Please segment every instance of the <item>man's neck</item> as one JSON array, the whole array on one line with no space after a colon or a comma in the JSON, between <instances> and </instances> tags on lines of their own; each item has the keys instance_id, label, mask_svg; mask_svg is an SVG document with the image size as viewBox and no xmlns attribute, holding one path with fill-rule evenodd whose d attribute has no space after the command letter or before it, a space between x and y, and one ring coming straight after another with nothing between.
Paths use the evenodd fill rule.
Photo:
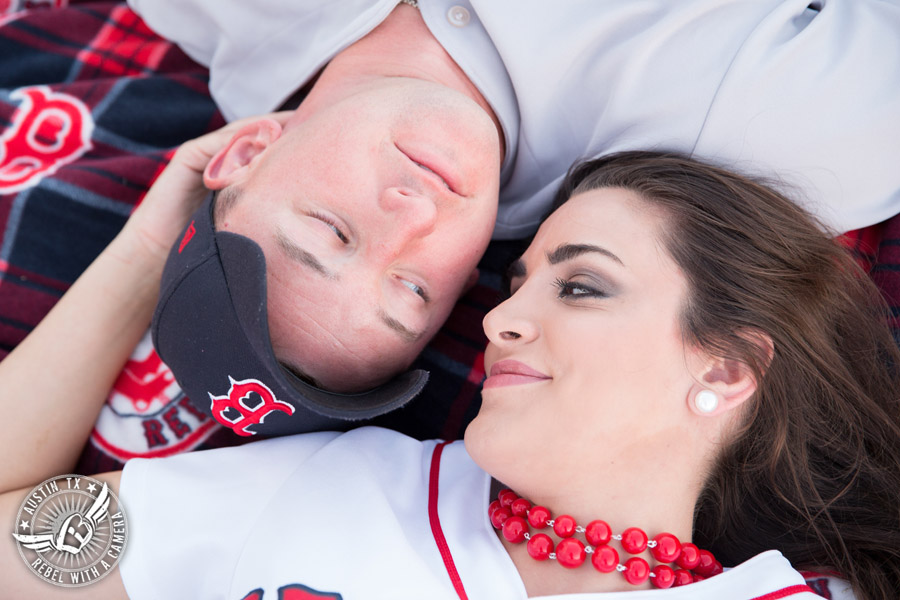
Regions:
<instances>
[{"instance_id":1,"label":"man's neck","mask_svg":"<svg viewBox=\"0 0 900 600\"><path fill-rule=\"evenodd\" d=\"M485 110L497 127L501 148L501 161L505 152L503 132L496 115L481 93L430 32L417 9L400 3L382 23L364 37L336 55L322 71L297 109L295 118L301 120L362 84L381 77L411 77L444 85L469 97Z\"/></svg>"}]
</instances>

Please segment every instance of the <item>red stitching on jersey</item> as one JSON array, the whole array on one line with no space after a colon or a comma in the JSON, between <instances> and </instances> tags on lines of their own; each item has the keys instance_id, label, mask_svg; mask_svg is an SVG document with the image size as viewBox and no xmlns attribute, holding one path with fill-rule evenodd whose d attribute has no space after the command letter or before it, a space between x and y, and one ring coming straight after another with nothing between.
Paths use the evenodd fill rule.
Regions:
<instances>
[{"instance_id":1,"label":"red stitching on jersey","mask_svg":"<svg viewBox=\"0 0 900 600\"><path fill-rule=\"evenodd\" d=\"M796 585L784 588L775 592L773 592L757 597L751 600L778 600L796 594L807 592L815 594L814 590L807 585L803 584L801 585Z\"/></svg>"},{"instance_id":2,"label":"red stitching on jersey","mask_svg":"<svg viewBox=\"0 0 900 600\"><path fill-rule=\"evenodd\" d=\"M429 520L434 538L454 588L461 600L468 600L463 584L457 570L440 524L438 512L438 496L440 460L443 449L449 442L442 442L437 444L433 452L430 471L428 507Z\"/></svg>"},{"instance_id":3,"label":"red stitching on jersey","mask_svg":"<svg viewBox=\"0 0 900 600\"><path fill-rule=\"evenodd\" d=\"M799 571L802 576L806 579L815 579L827 577L830 577L838 579L847 579L845 576L834 570L824 569L820 571L808 571L810 570Z\"/></svg>"}]
</instances>

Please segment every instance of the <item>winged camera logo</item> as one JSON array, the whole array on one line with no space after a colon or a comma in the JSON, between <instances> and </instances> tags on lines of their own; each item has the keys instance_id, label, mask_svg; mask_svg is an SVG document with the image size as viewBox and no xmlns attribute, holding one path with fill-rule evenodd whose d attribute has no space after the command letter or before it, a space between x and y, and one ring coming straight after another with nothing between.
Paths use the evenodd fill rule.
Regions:
<instances>
[{"instance_id":1,"label":"winged camera logo","mask_svg":"<svg viewBox=\"0 0 900 600\"><path fill-rule=\"evenodd\" d=\"M62 475L45 481L33 489L20 506L13 535L17 542L19 552L28 567L41 578L53 584L65 587L79 587L93 583L108 574L117 564L126 543L126 517L118 499L105 483L89 477L74 475Z\"/></svg>"}]
</instances>

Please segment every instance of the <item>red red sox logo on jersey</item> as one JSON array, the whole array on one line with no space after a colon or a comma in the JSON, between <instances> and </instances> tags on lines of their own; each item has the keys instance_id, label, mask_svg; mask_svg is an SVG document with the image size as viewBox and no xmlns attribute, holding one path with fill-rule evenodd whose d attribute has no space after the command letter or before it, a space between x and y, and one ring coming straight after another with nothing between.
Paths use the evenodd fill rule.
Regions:
<instances>
[{"instance_id":1,"label":"red red sox logo on jersey","mask_svg":"<svg viewBox=\"0 0 900 600\"><path fill-rule=\"evenodd\" d=\"M32 186L41 179L55 172L62 166L75 160L92 147L91 140L94 124L88 109L79 99L64 93L56 92L45 86L18 88L10 97L21 102L13 117L11 126L0 136L0 193L13 193Z\"/></svg>"},{"instance_id":2,"label":"red red sox logo on jersey","mask_svg":"<svg viewBox=\"0 0 900 600\"><path fill-rule=\"evenodd\" d=\"M121 462L135 457L165 456L193 449L219 430L218 424L203 410L197 407L183 394L171 371L161 360L152 345L149 329L136 347L114 384L97 420L91 436L92 444L105 454Z\"/></svg>"},{"instance_id":3,"label":"red red sox logo on jersey","mask_svg":"<svg viewBox=\"0 0 900 600\"><path fill-rule=\"evenodd\" d=\"M126 364L113 386L113 390L110 396L110 402L114 403L121 398L131 404L131 412L135 414L146 412L160 402L165 403L170 399L167 393L174 381L174 376L168 368L160 359L157 353L151 349L143 358L132 357ZM124 406L113 406L121 413L128 412L128 408Z\"/></svg>"},{"instance_id":4,"label":"red red sox logo on jersey","mask_svg":"<svg viewBox=\"0 0 900 600\"><path fill-rule=\"evenodd\" d=\"M331 592L321 592L300 584L289 584L278 589L278 600L320 600L324 599L337 600L342 600L342 594ZM263 600L264 596L264 591L260 589L256 589L244 596L241 600Z\"/></svg>"},{"instance_id":5,"label":"red red sox logo on jersey","mask_svg":"<svg viewBox=\"0 0 900 600\"><path fill-rule=\"evenodd\" d=\"M238 381L229 376L231 386L226 396L214 396L209 392L212 416L221 424L232 429L235 433L241 436L255 436L257 432L247 430L250 426L261 423L271 412L280 411L292 416L295 409L291 404L276 399L273 392L261 381L254 379L249 379Z\"/></svg>"}]
</instances>

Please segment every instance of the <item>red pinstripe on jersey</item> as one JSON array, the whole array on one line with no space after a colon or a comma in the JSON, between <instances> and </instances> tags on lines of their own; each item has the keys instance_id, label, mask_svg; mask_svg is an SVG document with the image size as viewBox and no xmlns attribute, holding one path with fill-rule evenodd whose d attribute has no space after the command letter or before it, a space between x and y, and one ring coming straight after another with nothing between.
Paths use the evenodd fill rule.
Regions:
<instances>
[{"instance_id":1,"label":"red pinstripe on jersey","mask_svg":"<svg viewBox=\"0 0 900 600\"><path fill-rule=\"evenodd\" d=\"M807 585L803 584L804 585L796 585L787 587L780 590L757 597L751 600L779 600L796 594L805 593L803 592L815 593L814 590Z\"/></svg>"},{"instance_id":2,"label":"red pinstripe on jersey","mask_svg":"<svg viewBox=\"0 0 900 600\"><path fill-rule=\"evenodd\" d=\"M440 460L444 446L449 442L442 442L437 444L433 452L430 470L428 508L429 520L434 538L453 586L461 600L468 600L462 581L457 570L441 527L438 512L438 500Z\"/></svg>"}]
</instances>

